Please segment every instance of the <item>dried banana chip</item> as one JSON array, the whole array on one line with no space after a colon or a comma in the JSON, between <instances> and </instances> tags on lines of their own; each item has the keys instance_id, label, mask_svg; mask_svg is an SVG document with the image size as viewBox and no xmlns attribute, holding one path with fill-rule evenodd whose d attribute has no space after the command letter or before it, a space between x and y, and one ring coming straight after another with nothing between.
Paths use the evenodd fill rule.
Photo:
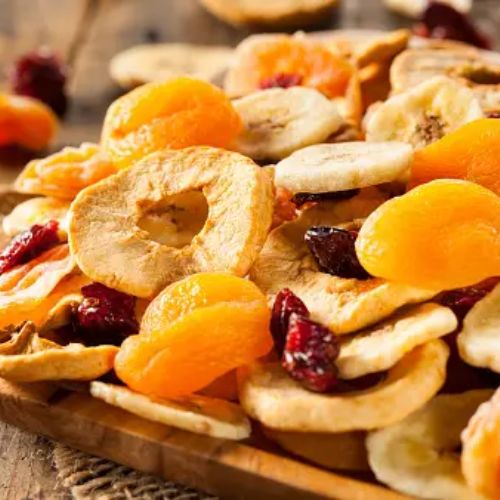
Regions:
<instances>
[{"instance_id":1,"label":"dried banana chip","mask_svg":"<svg viewBox=\"0 0 500 500\"><path fill-rule=\"evenodd\" d=\"M255 364L240 370L239 389L240 403L246 412L267 427L287 431L310 432L330 432L335 433L374 429L393 424L403 419L422 406L435 395L445 380L446 364L449 352L447 345L438 339L417 347L405 356L389 370L386 378L380 383L366 390L339 394L321 394L308 391L286 373L279 363Z\"/></svg>"},{"instance_id":2,"label":"dried banana chip","mask_svg":"<svg viewBox=\"0 0 500 500\"><path fill-rule=\"evenodd\" d=\"M149 397L132 391L128 388L96 381L91 384L91 394L95 397L103 400L109 404L116 406L147 419L167 425L200 434L205 434L213 437L237 440L245 439L250 436L251 428L249 420L238 405L222 400L196 395L192 395L175 399L164 399Z\"/></svg>"},{"instance_id":3,"label":"dried banana chip","mask_svg":"<svg viewBox=\"0 0 500 500\"><path fill-rule=\"evenodd\" d=\"M471 365L484 368L488 368L500 374L500 283L485 297L476 303L464 319L463 327L457 338L457 343L460 355L464 361Z\"/></svg>"},{"instance_id":4,"label":"dried banana chip","mask_svg":"<svg viewBox=\"0 0 500 500\"><path fill-rule=\"evenodd\" d=\"M339 371L339 376L344 379L352 379L368 374L387 370L395 364L406 354L415 347L454 331L457 326L457 320L455 314L449 309L436 304L427 303L422 305L405 308L381 323L348 337L344 337L340 339L341 344L340 353L336 361L336 365Z\"/></svg>"},{"instance_id":5,"label":"dried banana chip","mask_svg":"<svg viewBox=\"0 0 500 500\"><path fill-rule=\"evenodd\" d=\"M112 369L115 355L119 352L117 346L103 345L96 347L86 347L81 344L70 344L63 347L49 340L39 336L33 323L27 321L17 333L11 334L11 338L0 345L0 376L10 381L19 382L30 382L54 380L93 380L103 375Z\"/></svg>"},{"instance_id":6,"label":"dried banana chip","mask_svg":"<svg viewBox=\"0 0 500 500\"><path fill-rule=\"evenodd\" d=\"M353 332L383 319L405 304L422 302L433 297L437 291L419 289L375 279L364 280L346 279L320 272L304 241L304 235L308 228L319 225L334 226L367 216L387 198L377 188L368 188L353 198L338 202L323 202L308 210L304 211L296 221L285 223L271 231L262 250L250 272L251 279L268 295L270 303L274 302L274 295L284 288L288 288L303 300L310 311L312 318L326 325L338 335Z\"/></svg>"},{"instance_id":7,"label":"dried banana chip","mask_svg":"<svg viewBox=\"0 0 500 500\"><path fill-rule=\"evenodd\" d=\"M471 491L467 486L460 468L460 459L456 451L460 444L460 434L479 405L491 396L492 390L473 390L461 394L447 395L439 395L424 407L394 425L369 433L367 440L368 458L370 465L378 480L397 490L419 498L438 499L469 500L482 498Z\"/></svg>"}]
</instances>

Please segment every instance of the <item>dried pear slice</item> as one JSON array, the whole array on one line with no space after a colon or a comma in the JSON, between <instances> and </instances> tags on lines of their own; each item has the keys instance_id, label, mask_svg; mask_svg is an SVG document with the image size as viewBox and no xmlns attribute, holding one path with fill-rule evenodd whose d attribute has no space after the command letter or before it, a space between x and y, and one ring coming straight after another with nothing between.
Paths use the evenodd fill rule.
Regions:
<instances>
[{"instance_id":1,"label":"dried pear slice","mask_svg":"<svg viewBox=\"0 0 500 500\"><path fill-rule=\"evenodd\" d=\"M251 279L268 295L271 304L275 296L282 288L289 288L304 301L311 313L312 318L326 325L337 334L346 334L375 323L387 317L400 307L409 303L422 302L433 297L438 291L425 290L387 282L379 279L370 279L362 281L354 279L346 279L320 272L304 241L304 235L309 227L320 225L334 226L367 216L387 198L376 188L367 188L353 199L337 202L324 202L302 213L297 220L283 224L270 233L263 248L250 272Z\"/></svg>"},{"instance_id":2,"label":"dried pear slice","mask_svg":"<svg viewBox=\"0 0 500 500\"><path fill-rule=\"evenodd\" d=\"M421 305L405 308L381 323L362 331L355 333L347 338L343 336L340 340L341 344L340 353L336 361L336 365L339 371L339 376L344 379L351 379L386 370L393 366L407 353L417 346L445 335L455 330L457 326L457 320L455 314L448 308L435 304L428 303Z\"/></svg>"},{"instance_id":3,"label":"dried pear slice","mask_svg":"<svg viewBox=\"0 0 500 500\"><path fill-rule=\"evenodd\" d=\"M121 408L141 417L167 425L200 434L205 434L213 437L237 440L245 439L250 436L251 428L249 420L238 405L223 400L197 395L192 395L174 399L163 399L146 396L132 391L128 388L96 381L91 384L90 392L93 396L110 404Z\"/></svg>"},{"instance_id":4,"label":"dried pear slice","mask_svg":"<svg viewBox=\"0 0 500 500\"><path fill-rule=\"evenodd\" d=\"M419 498L437 499L470 500L484 498L473 493L467 486L460 468L460 460L456 450L460 445L460 434L479 405L491 396L492 390L473 390L461 394L439 395L425 406L398 423L370 433L367 438L368 459L371 467L377 478L382 482L397 490Z\"/></svg>"},{"instance_id":5,"label":"dried pear slice","mask_svg":"<svg viewBox=\"0 0 500 500\"><path fill-rule=\"evenodd\" d=\"M278 363L256 364L241 370L239 384L240 403L246 412L267 427L280 430L306 432L348 432L358 430L369 430L391 425L403 419L422 406L435 395L445 381L446 364L450 350L443 341L438 339L415 348L390 369L385 380L370 389L342 394L320 394L308 391L290 377Z\"/></svg>"},{"instance_id":6,"label":"dried pear slice","mask_svg":"<svg viewBox=\"0 0 500 500\"><path fill-rule=\"evenodd\" d=\"M271 224L273 208L272 183L271 178L249 159L234 152L208 147L194 147L176 151L167 150L152 154L133 166L82 191L71 206L69 218L69 243L78 265L87 276L112 288L139 297L150 298L170 283L197 272L227 272L243 277L254 261L267 235ZM163 243L142 226L147 217L175 206L176 198L194 192L202 192L208 205L208 216L200 232L194 236L189 244L178 248Z\"/></svg>"},{"instance_id":7,"label":"dried pear slice","mask_svg":"<svg viewBox=\"0 0 500 500\"><path fill-rule=\"evenodd\" d=\"M117 346L103 345L96 347L86 347L81 344L70 344L63 347L47 339L38 336L34 323L26 322L18 333L14 333L9 340L0 345L0 376L10 381L19 382L30 382L56 380L93 380L103 375L112 369L115 355L119 352Z\"/></svg>"}]
</instances>

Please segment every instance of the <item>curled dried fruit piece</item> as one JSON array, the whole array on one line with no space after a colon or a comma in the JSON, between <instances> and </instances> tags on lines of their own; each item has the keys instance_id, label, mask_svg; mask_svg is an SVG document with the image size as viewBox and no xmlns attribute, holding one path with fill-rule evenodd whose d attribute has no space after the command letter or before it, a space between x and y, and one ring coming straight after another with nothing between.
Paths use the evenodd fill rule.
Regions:
<instances>
[{"instance_id":1,"label":"curled dried fruit piece","mask_svg":"<svg viewBox=\"0 0 500 500\"><path fill-rule=\"evenodd\" d=\"M42 159L31 160L15 181L15 189L20 192L32 194L36 194L71 200L84 188L115 173L116 169L105 156L98 145L90 143L82 143L78 148L66 147L60 151Z\"/></svg>"},{"instance_id":2,"label":"curled dried fruit piece","mask_svg":"<svg viewBox=\"0 0 500 500\"><path fill-rule=\"evenodd\" d=\"M132 389L145 394L161 397L175 397L198 391L222 375L268 353L272 347L272 340L269 331L270 314L264 297L255 285L249 281L226 274L202 273L193 275L169 286L150 303L142 319L140 333L125 340L115 363L116 374Z\"/></svg>"},{"instance_id":3,"label":"curled dried fruit piece","mask_svg":"<svg viewBox=\"0 0 500 500\"><path fill-rule=\"evenodd\" d=\"M378 480L397 490L416 497L429 499L444 498L469 500L477 498L472 491L468 489L460 468L460 461L456 451L460 444L460 434L479 405L491 396L492 390L476 390L454 395L439 395L425 406L398 423L370 433L367 438L368 460Z\"/></svg>"},{"instance_id":4,"label":"curled dried fruit piece","mask_svg":"<svg viewBox=\"0 0 500 500\"><path fill-rule=\"evenodd\" d=\"M494 193L474 183L456 180L436 180L418 187L401 196L388 201L382 205L369 216L363 225L356 241L356 251L361 264L370 274L399 283L438 290L451 289L475 284L488 277L500 275L500 242L498 235L500 228L500 198Z\"/></svg>"},{"instance_id":5,"label":"curled dried fruit piece","mask_svg":"<svg viewBox=\"0 0 500 500\"><path fill-rule=\"evenodd\" d=\"M53 139L56 133L58 121L55 115L47 106L33 98L3 94L0 94L0 146L17 145L32 150L41 150L47 147Z\"/></svg>"},{"instance_id":6,"label":"curled dried fruit piece","mask_svg":"<svg viewBox=\"0 0 500 500\"><path fill-rule=\"evenodd\" d=\"M166 150L152 155L132 167L82 191L71 206L68 228L70 245L80 268L87 276L109 287L131 295L147 298L152 297L168 284L196 272L227 272L242 276L246 274L261 247L271 225L273 202L270 177L249 159L233 152L207 147L193 147L180 151ZM191 193L203 197L208 205L208 219L203 220L189 240L177 246L158 238L151 230L151 216L164 214L174 210L178 201ZM193 222L189 211L179 219ZM175 218L171 222L179 232L183 229ZM164 227L160 220L160 235L164 236ZM96 234L100 237L100 244L96 244Z\"/></svg>"},{"instance_id":7,"label":"curled dried fruit piece","mask_svg":"<svg viewBox=\"0 0 500 500\"><path fill-rule=\"evenodd\" d=\"M206 145L224 148L230 146L241 128L241 122L230 101L221 90L207 82L187 77L179 77L160 82L153 82L137 88L113 102L106 113L102 134L102 145L114 164L121 168L129 167L136 161L141 159L150 153L167 148L179 149L197 145Z\"/></svg>"},{"instance_id":8,"label":"curled dried fruit piece","mask_svg":"<svg viewBox=\"0 0 500 500\"><path fill-rule=\"evenodd\" d=\"M442 340L434 340L414 349L389 370L387 377L380 383L366 390L335 394L320 394L306 390L289 376L278 363L256 364L241 369L239 375L239 388L240 402L247 413L268 427L280 430L306 432L349 432L355 430L366 430L380 428L400 421L419 408L435 395L444 381L448 348Z\"/></svg>"}]
</instances>

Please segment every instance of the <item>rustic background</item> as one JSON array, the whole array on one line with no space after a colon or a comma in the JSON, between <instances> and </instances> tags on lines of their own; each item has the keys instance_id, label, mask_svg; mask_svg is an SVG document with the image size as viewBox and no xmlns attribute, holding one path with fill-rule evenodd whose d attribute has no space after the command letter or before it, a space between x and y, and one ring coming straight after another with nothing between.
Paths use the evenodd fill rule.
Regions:
<instances>
[{"instance_id":1,"label":"rustic background","mask_svg":"<svg viewBox=\"0 0 500 500\"><path fill-rule=\"evenodd\" d=\"M10 64L18 55L44 44L53 47L67 62L70 69L69 89L71 96L71 106L61 129L55 149L65 145L76 145L84 141L96 141L99 136L101 123L107 106L120 92L110 79L107 71L109 59L117 52L133 45L149 41L171 42L177 41L212 44L236 44L249 33L223 24L204 11L195 0L0 0L0 81L4 81ZM0 423L0 499L64 498L69 493L58 483L52 461L52 446L45 440ZM323 28L377 28L388 29L410 25L409 21L385 10L379 0L343 0L338 8L325 22ZM500 0L475 0L473 15L481 27L495 39L498 47L500 43ZM14 178L20 168L0 164L0 182L7 182Z\"/></svg>"}]
</instances>

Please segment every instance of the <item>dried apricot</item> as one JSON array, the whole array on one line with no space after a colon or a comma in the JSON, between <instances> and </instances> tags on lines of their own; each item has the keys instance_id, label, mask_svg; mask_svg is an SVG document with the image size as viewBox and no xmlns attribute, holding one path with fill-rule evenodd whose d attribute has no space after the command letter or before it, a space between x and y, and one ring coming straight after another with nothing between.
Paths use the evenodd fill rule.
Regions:
<instances>
[{"instance_id":1,"label":"dried apricot","mask_svg":"<svg viewBox=\"0 0 500 500\"><path fill-rule=\"evenodd\" d=\"M56 116L48 106L35 99L27 97L4 94L0 94L0 146L16 145L33 150L40 150L46 148L55 135L58 122Z\"/></svg>"},{"instance_id":2,"label":"dried apricot","mask_svg":"<svg viewBox=\"0 0 500 500\"><path fill-rule=\"evenodd\" d=\"M241 121L230 101L221 90L206 82L187 77L180 77L161 82L148 83L133 90L112 103L106 114L102 134L102 143L111 160L120 168L128 167L135 161L155 151L166 148L179 149L196 145L204 145L228 148L241 129Z\"/></svg>"},{"instance_id":3,"label":"dried apricot","mask_svg":"<svg viewBox=\"0 0 500 500\"><path fill-rule=\"evenodd\" d=\"M471 285L491 276L500 275L500 197L480 185L466 181L440 179L417 187L402 196L389 200L375 210L367 219L360 231L355 246L360 263L370 274L392 281L419 287L438 290L451 289Z\"/></svg>"},{"instance_id":4,"label":"dried apricot","mask_svg":"<svg viewBox=\"0 0 500 500\"><path fill-rule=\"evenodd\" d=\"M116 374L135 391L162 397L174 397L191 393L202 389L219 377L268 353L272 347L272 340L269 330L270 314L265 297L253 283L247 280L226 274L212 273L201 273L190 276L169 286L153 300L146 311L141 323L140 333L125 340L115 363Z\"/></svg>"},{"instance_id":5,"label":"dried apricot","mask_svg":"<svg viewBox=\"0 0 500 500\"><path fill-rule=\"evenodd\" d=\"M465 125L435 142L415 152L411 174L410 185L415 186L439 178L454 178L468 180L482 185L500 195L500 119L481 119Z\"/></svg>"},{"instance_id":6,"label":"dried apricot","mask_svg":"<svg viewBox=\"0 0 500 500\"><path fill-rule=\"evenodd\" d=\"M321 43L299 36L277 35L257 35L246 40L236 50L235 62L227 75L225 82L225 90L232 96L242 96L259 89L274 86L288 87L292 85L299 85L314 88L331 98L341 96L345 94L354 69L347 60L333 53Z\"/></svg>"},{"instance_id":7,"label":"dried apricot","mask_svg":"<svg viewBox=\"0 0 500 500\"><path fill-rule=\"evenodd\" d=\"M15 181L15 187L17 191L25 193L46 195L64 199L72 199L84 188L116 172L116 167L107 159L98 145L90 143L83 143L79 148L67 147L56 153L42 159L31 160Z\"/></svg>"}]
</instances>

